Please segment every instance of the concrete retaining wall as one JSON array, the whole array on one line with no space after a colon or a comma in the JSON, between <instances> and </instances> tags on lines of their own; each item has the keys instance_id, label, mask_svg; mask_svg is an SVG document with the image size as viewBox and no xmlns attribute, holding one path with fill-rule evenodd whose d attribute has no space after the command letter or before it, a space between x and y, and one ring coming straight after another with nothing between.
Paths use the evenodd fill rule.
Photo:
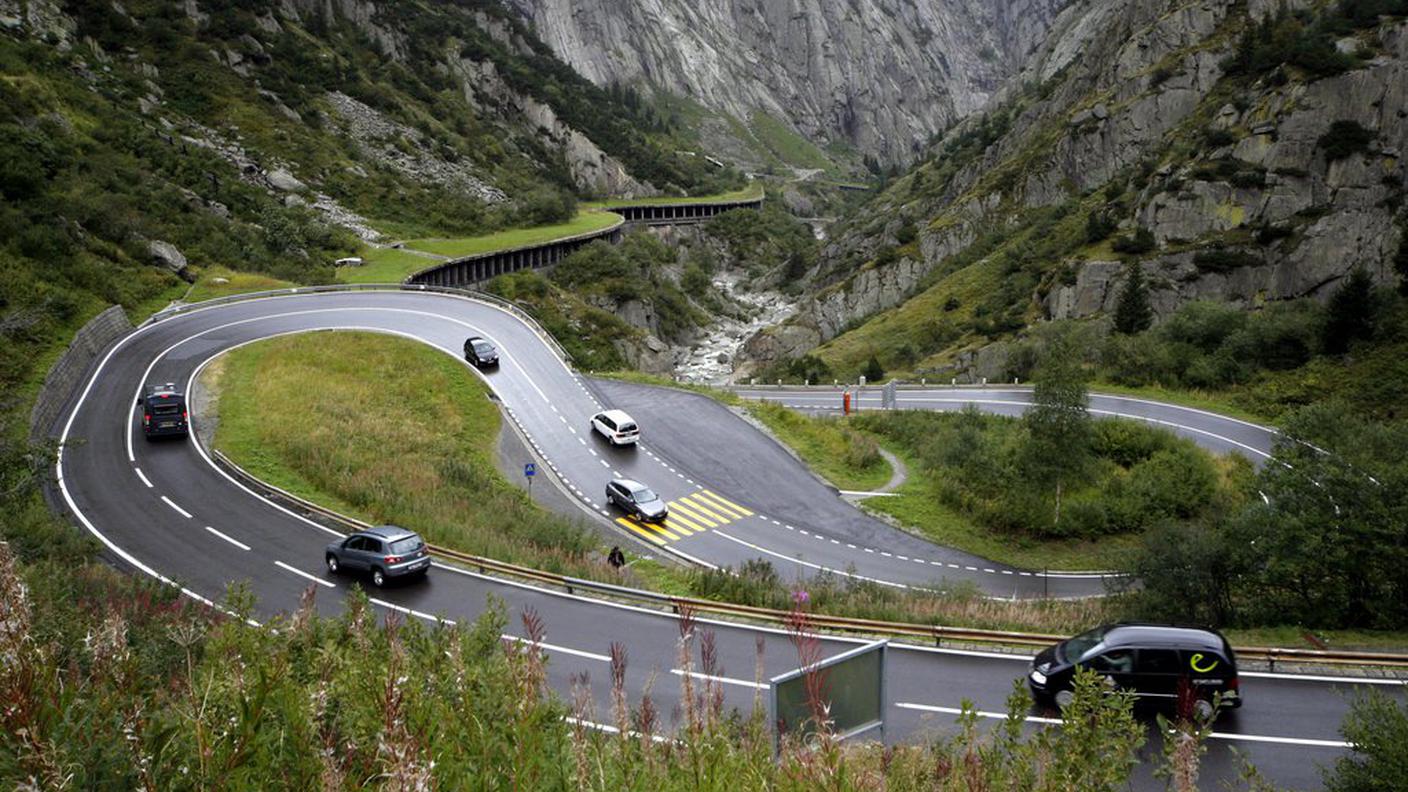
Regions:
<instances>
[{"instance_id":1,"label":"concrete retaining wall","mask_svg":"<svg viewBox=\"0 0 1408 792\"><path fill-rule=\"evenodd\" d=\"M30 415L30 440L37 443L47 437L57 437L61 429L55 423L83 383L93 362L107 347L132 329L132 325L122 306L113 306L99 314L78 331L69 347L48 372Z\"/></svg>"}]
</instances>

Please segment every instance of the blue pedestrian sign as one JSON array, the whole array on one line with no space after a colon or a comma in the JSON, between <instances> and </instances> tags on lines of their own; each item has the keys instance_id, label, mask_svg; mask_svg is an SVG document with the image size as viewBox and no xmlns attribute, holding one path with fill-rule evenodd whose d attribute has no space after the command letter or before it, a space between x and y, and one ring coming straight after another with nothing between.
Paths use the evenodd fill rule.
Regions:
<instances>
[{"instance_id":1,"label":"blue pedestrian sign","mask_svg":"<svg viewBox=\"0 0 1408 792\"><path fill-rule=\"evenodd\" d=\"M530 478L536 475L536 467L535 463L530 462L524 464L524 476Z\"/></svg>"}]
</instances>

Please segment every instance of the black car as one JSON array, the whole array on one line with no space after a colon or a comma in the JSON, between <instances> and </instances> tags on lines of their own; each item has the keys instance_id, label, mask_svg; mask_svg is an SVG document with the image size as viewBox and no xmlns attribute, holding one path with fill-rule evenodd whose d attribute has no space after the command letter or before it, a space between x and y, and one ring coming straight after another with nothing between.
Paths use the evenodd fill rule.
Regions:
<instances>
[{"instance_id":1,"label":"black car","mask_svg":"<svg viewBox=\"0 0 1408 792\"><path fill-rule=\"evenodd\" d=\"M606 499L608 503L615 506L645 522L663 522L668 516L668 508L656 493L638 482L626 479L614 479L606 486Z\"/></svg>"},{"instance_id":2,"label":"black car","mask_svg":"<svg viewBox=\"0 0 1408 792\"><path fill-rule=\"evenodd\" d=\"M431 566L427 546L415 532L392 525L383 525L363 530L329 544L325 551L325 562L330 573L346 570L369 573L373 584L381 588L388 579L411 576L424 577Z\"/></svg>"},{"instance_id":3,"label":"black car","mask_svg":"<svg viewBox=\"0 0 1408 792\"><path fill-rule=\"evenodd\" d=\"M1076 668L1085 668L1101 675L1117 690L1131 691L1139 698L1176 703L1182 690L1193 694L1195 707L1210 715L1213 696L1220 693L1223 707L1240 707L1242 703L1235 659L1230 643L1217 631L1193 627L1142 623L1122 623L1102 626L1064 641L1037 654L1027 680L1036 699L1062 707L1070 703Z\"/></svg>"},{"instance_id":4,"label":"black car","mask_svg":"<svg viewBox=\"0 0 1408 792\"><path fill-rule=\"evenodd\" d=\"M496 347L488 341L478 336L471 336L464 342L464 356L467 361L479 368L497 367L499 363L499 356Z\"/></svg>"},{"instance_id":5,"label":"black car","mask_svg":"<svg viewBox=\"0 0 1408 792\"><path fill-rule=\"evenodd\" d=\"M137 402L142 408L142 426L144 435L147 439L163 436L183 436L188 434L189 426L187 404L184 396L173 383L147 385Z\"/></svg>"}]
</instances>

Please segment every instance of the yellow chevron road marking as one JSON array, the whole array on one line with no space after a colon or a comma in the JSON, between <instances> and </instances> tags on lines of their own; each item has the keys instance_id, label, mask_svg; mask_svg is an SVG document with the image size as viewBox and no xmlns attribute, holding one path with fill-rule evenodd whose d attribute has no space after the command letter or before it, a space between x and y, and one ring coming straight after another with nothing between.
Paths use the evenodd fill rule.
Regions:
<instances>
[{"instance_id":1,"label":"yellow chevron road marking","mask_svg":"<svg viewBox=\"0 0 1408 792\"><path fill-rule=\"evenodd\" d=\"M676 512L672 511L666 521L667 525L673 528L682 530L686 529L698 533L702 533L708 529L689 520Z\"/></svg>"},{"instance_id":2,"label":"yellow chevron road marking","mask_svg":"<svg viewBox=\"0 0 1408 792\"><path fill-rule=\"evenodd\" d=\"M647 536L662 544L654 534L658 533L671 540L677 540L680 538L675 534L657 525L648 523L642 523L636 520L625 517L617 518L617 522L631 529L637 533Z\"/></svg>"}]
</instances>

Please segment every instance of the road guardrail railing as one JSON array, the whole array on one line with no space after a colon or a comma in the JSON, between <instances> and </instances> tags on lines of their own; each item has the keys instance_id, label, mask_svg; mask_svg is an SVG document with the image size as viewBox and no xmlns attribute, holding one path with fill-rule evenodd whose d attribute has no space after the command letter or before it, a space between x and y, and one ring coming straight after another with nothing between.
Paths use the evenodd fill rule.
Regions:
<instances>
[{"instance_id":1,"label":"road guardrail railing","mask_svg":"<svg viewBox=\"0 0 1408 792\"><path fill-rule=\"evenodd\" d=\"M587 592L610 598L650 604L675 612L686 610L736 618L786 628L793 614L786 610L670 595L554 573L483 557L430 544L431 554L485 574L492 574L559 587L569 593ZM979 629L848 617L808 612L807 623L814 628L835 632L922 640L941 647L945 644L981 644L1006 647L1043 648L1070 637L1063 635ZM1233 647L1238 659L1266 662L1274 672L1276 663L1408 670L1408 654L1250 646ZM291 505L294 509L321 518L351 532L366 529L371 525L319 505L267 483L244 470L220 451L212 449L213 455L227 470L247 484Z\"/></svg>"}]
</instances>

